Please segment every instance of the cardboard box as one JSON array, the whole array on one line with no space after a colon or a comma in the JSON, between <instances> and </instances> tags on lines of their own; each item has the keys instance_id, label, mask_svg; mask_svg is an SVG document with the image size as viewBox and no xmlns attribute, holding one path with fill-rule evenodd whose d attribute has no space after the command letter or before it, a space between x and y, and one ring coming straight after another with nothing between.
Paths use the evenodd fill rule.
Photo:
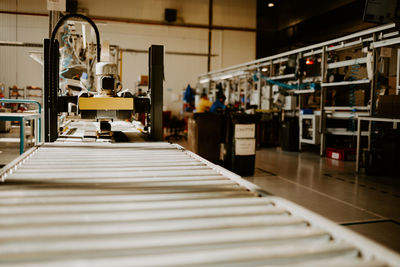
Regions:
<instances>
[{"instance_id":1,"label":"cardboard box","mask_svg":"<svg viewBox=\"0 0 400 267\"><path fill-rule=\"evenodd\" d=\"M350 93L348 90L344 90L338 89L340 90L333 90L332 97L332 106L348 106L350 102Z\"/></svg>"},{"instance_id":2,"label":"cardboard box","mask_svg":"<svg viewBox=\"0 0 400 267\"><path fill-rule=\"evenodd\" d=\"M396 118L400 118L400 95L395 95L397 96L392 96L393 98L393 117Z\"/></svg>"},{"instance_id":3,"label":"cardboard box","mask_svg":"<svg viewBox=\"0 0 400 267\"><path fill-rule=\"evenodd\" d=\"M395 118L400 118L400 95L382 95L378 97L380 98L379 99L377 111L377 115L380 117Z\"/></svg>"},{"instance_id":4,"label":"cardboard box","mask_svg":"<svg viewBox=\"0 0 400 267\"><path fill-rule=\"evenodd\" d=\"M139 85L148 85L149 81L148 76L146 75L142 75L140 76Z\"/></svg>"},{"instance_id":5,"label":"cardboard box","mask_svg":"<svg viewBox=\"0 0 400 267\"><path fill-rule=\"evenodd\" d=\"M380 97L379 95L379 100L377 108L377 115L380 117L390 117L393 112L393 101L392 96L388 95L381 95Z\"/></svg>"},{"instance_id":6,"label":"cardboard box","mask_svg":"<svg viewBox=\"0 0 400 267\"><path fill-rule=\"evenodd\" d=\"M365 106L366 104L366 91L364 90L358 90L354 92L354 106Z\"/></svg>"},{"instance_id":7,"label":"cardboard box","mask_svg":"<svg viewBox=\"0 0 400 267\"><path fill-rule=\"evenodd\" d=\"M283 109L286 110L295 110L297 106L297 96L286 96L285 99L284 105Z\"/></svg>"},{"instance_id":8,"label":"cardboard box","mask_svg":"<svg viewBox=\"0 0 400 267\"><path fill-rule=\"evenodd\" d=\"M395 90L396 88L396 76L389 76L388 81L388 85L389 89Z\"/></svg>"}]
</instances>

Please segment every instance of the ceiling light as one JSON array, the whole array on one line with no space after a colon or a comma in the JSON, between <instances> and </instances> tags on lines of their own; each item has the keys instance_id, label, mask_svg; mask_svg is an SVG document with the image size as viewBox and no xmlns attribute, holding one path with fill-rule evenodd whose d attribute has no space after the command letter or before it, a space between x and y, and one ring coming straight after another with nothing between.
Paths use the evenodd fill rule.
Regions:
<instances>
[{"instance_id":1,"label":"ceiling light","mask_svg":"<svg viewBox=\"0 0 400 267\"><path fill-rule=\"evenodd\" d=\"M225 80L223 79L228 79L233 77L233 74L226 74L228 75L221 76L220 79Z\"/></svg>"},{"instance_id":2,"label":"ceiling light","mask_svg":"<svg viewBox=\"0 0 400 267\"><path fill-rule=\"evenodd\" d=\"M309 58L307 59L306 60L306 65L313 65L314 64L314 60L310 58Z\"/></svg>"},{"instance_id":3,"label":"ceiling light","mask_svg":"<svg viewBox=\"0 0 400 267\"><path fill-rule=\"evenodd\" d=\"M203 83L207 83L211 80L207 78L204 79L202 79L199 81L202 85Z\"/></svg>"},{"instance_id":4,"label":"ceiling light","mask_svg":"<svg viewBox=\"0 0 400 267\"><path fill-rule=\"evenodd\" d=\"M265 72L269 69L265 68L261 68L263 69L260 71Z\"/></svg>"},{"instance_id":5,"label":"ceiling light","mask_svg":"<svg viewBox=\"0 0 400 267\"><path fill-rule=\"evenodd\" d=\"M268 5L268 7L274 7L274 3L273 2L269 2Z\"/></svg>"},{"instance_id":6,"label":"ceiling light","mask_svg":"<svg viewBox=\"0 0 400 267\"><path fill-rule=\"evenodd\" d=\"M24 43L19 41L0 41L0 45L4 44L5 45L10 45L10 46L14 45L16 46L20 45L24 45Z\"/></svg>"}]
</instances>

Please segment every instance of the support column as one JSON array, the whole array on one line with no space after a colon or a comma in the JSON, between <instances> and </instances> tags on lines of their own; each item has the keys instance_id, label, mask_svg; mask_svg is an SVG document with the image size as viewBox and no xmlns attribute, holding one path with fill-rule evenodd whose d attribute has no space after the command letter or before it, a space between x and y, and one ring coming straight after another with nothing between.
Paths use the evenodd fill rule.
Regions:
<instances>
[{"instance_id":1,"label":"support column","mask_svg":"<svg viewBox=\"0 0 400 267\"><path fill-rule=\"evenodd\" d=\"M326 130L326 126L325 109L326 93L326 89L325 87L321 85L320 109L320 114L321 112L320 119L319 132L321 136L320 141L320 156L324 156L325 154L326 135L325 137ZM326 49L325 45L322 49L321 71L321 84L326 82L327 59Z\"/></svg>"},{"instance_id":2,"label":"support column","mask_svg":"<svg viewBox=\"0 0 400 267\"><path fill-rule=\"evenodd\" d=\"M157 141L163 141L163 124L162 120L163 116L163 92L164 70L164 46L158 45L152 45L149 50L149 87L151 94L151 102L150 135L152 140Z\"/></svg>"},{"instance_id":3,"label":"support column","mask_svg":"<svg viewBox=\"0 0 400 267\"><path fill-rule=\"evenodd\" d=\"M61 12L59 11L49 11L49 37L50 39L53 30L58 21L61 17Z\"/></svg>"},{"instance_id":4,"label":"support column","mask_svg":"<svg viewBox=\"0 0 400 267\"><path fill-rule=\"evenodd\" d=\"M212 41L212 32L213 14L213 0L209 0L209 23L208 42L208 46L207 65L207 72L210 72L211 68L211 59Z\"/></svg>"}]
</instances>

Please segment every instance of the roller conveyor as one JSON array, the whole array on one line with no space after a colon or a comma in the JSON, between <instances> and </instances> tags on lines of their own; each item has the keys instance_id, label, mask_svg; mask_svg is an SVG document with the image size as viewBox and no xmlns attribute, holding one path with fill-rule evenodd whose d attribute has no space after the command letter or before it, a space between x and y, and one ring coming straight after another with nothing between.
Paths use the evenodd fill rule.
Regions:
<instances>
[{"instance_id":1,"label":"roller conveyor","mask_svg":"<svg viewBox=\"0 0 400 267\"><path fill-rule=\"evenodd\" d=\"M0 174L3 182L0 186L0 266L272 266L400 266L399 255L359 235L286 200L269 195L256 186L176 145L162 143L106 144L78 144L52 143L33 148L4 168Z\"/></svg>"}]
</instances>

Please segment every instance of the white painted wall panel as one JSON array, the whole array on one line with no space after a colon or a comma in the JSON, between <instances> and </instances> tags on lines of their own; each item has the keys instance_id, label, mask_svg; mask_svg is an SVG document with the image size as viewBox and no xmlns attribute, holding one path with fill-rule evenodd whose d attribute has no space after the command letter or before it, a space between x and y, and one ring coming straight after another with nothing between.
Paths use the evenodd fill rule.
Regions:
<instances>
[{"instance_id":1,"label":"white painted wall panel","mask_svg":"<svg viewBox=\"0 0 400 267\"><path fill-rule=\"evenodd\" d=\"M117 44L124 48L143 49L147 49L152 44L158 44L165 45L167 49L165 50L182 52L207 53L207 46L208 30L202 29L192 29L173 27L145 25L118 23L107 23L107 25L98 25L101 35L101 39L108 40L113 44Z\"/></svg>"},{"instance_id":2,"label":"white painted wall panel","mask_svg":"<svg viewBox=\"0 0 400 267\"><path fill-rule=\"evenodd\" d=\"M165 8L173 8L177 10L178 21L187 23L204 24L208 24L208 0L132 0L120 0L116 1L102 0L79 0L79 8L85 8L89 10L89 15L96 16L100 16L119 17L141 19L164 21L164 12Z\"/></svg>"},{"instance_id":3,"label":"white painted wall panel","mask_svg":"<svg viewBox=\"0 0 400 267\"><path fill-rule=\"evenodd\" d=\"M47 11L47 0L1 0L0 2L4 2L7 4L0 10L17 11L21 12L38 13L46 13Z\"/></svg>"},{"instance_id":4,"label":"white painted wall panel","mask_svg":"<svg viewBox=\"0 0 400 267\"><path fill-rule=\"evenodd\" d=\"M0 2L0 6L1 10L11 10L15 11L16 10L17 2L16 0L1 0Z\"/></svg>"},{"instance_id":5,"label":"white painted wall panel","mask_svg":"<svg viewBox=\"0 0 400 267\"><path fill-rule=\"evenodd\" d=\"M29 51L43 51L39 48L9 47L0 46L0 83L4 83L7 88L16 85L21 88L28 85L43 86L43 73L42 66L29 57ZM19 16L14 15L0 14L0 40L5 41L17 41L37 43L42 43L47 33L48 21L47 17Z\"/></svg>"},{"instance_id":6,"label":"white painted wall panel","mask_svg":"<svg viewBox=\"0 0 400 267\"><path fill-rule=\"evenodd\" d=\"M256 28L256 0L249 0L245 1L241 0L214 0L213 19L213 25L229 26L244 27Z\"/></svg>"},{"instance_id":7,"label":"white painted wall panel","mask_svg":"<svg viewBox=\"0 0 400 267\"><path fill-rule=\"evenodd\" d=\"M17 68L17 60L16 62L17 54L17 48L13 47L0 47L0 83L5 84L6 89L4 93L8 97L8 86L16 84ZM11 40L15 41L17 36L16 31L17 20L17 16L13 15L0 15L0 40ZM6 6L7 3L2 3L2 6Z\"/></svg>"},{"instance_id":8,"label":"white painted wall panel","mask_svg":"<svg viewBox=\"0 0 400 267\"><path fill-rule=\"evenodd\" d=\"M108 22L104 25L98 25L101 39L124 48L146 50L153 44L165 45L165 51L203 53L208 53L208 29L202 29ZM89 8L89 15L97 16L126 17L144 19L162 20L164 8L177 8L180 15L184 17L184 22L208 24L208 0L187 0L183 1L175 0L166 1L162 0L141 0L129 1L121 0L112 2L103 0L94 1L84 0L79 0L79 6ZM196 85L198 75L207 72L207 58L198 56L165 55L165 89L164 96L165 108L172 111L176 114L180 112L182 107L181 95L187 84ZM0 47L0 82L5 83L7 87L14 85L24 87L28 85L43 86L43 72L41 66L29 57L28 52L42 50L33 48ZM211 59L211 69L214 70L255 59L255 33L231 31L213 30L212 53L219 55ZM42 43L48 32L48 17L26 16L20 16L0 14L0 40ZM214 13L214 24L248 27L254 27L252 17L245 23L245 16L249 16L251 4L240 4L238 0L215 0ZM148 73L148 54L123 53L123 84L125 88L133 88L139 76ZM45 1L10 0L1 1L0 9L27 12L47 13ZM222 9L223 4L228 7Z\"/></svg>"},{"instance_id":9,"label":"white painted wall panel","mask_svg":"<svg viewBox=\"0 0 400 267\"><path fill-rule=\"evenodd\" d=\"M256 35L256 33L251 32L247 32L229 31L225 30L223 33L223 41L222 52L223 50L222 59L222 68L228 67L234 65L250 61L255 59Z\"/></svg>"},{"instance_id":10,"label":"white painted wall panel","mask_svg":"<svg viewBox=\"0 0 400 267\"><path fill-rule=\"evenodd\" d=\"M106 23L108 24L99 26L102 40L110 40L110 43L118 45L123 48L128 48L142 50L147 50L153 44L164 45L164 51L207 53L207 45L208 31L203 29L193 29L159 26L143 25L116 23ZM172 111L176 114L180 112L182 106L181 91L186 88L187 84L195 86L197 79L197 75L206 71L207 57L172 55L165 55L165 83L164 98L165 108ZM124 88L134 88L135 83L141 75L147 75L148 71L148 55L140 53L123 53L123 70L122 77Z\"/></svg>"}]
</instances>

